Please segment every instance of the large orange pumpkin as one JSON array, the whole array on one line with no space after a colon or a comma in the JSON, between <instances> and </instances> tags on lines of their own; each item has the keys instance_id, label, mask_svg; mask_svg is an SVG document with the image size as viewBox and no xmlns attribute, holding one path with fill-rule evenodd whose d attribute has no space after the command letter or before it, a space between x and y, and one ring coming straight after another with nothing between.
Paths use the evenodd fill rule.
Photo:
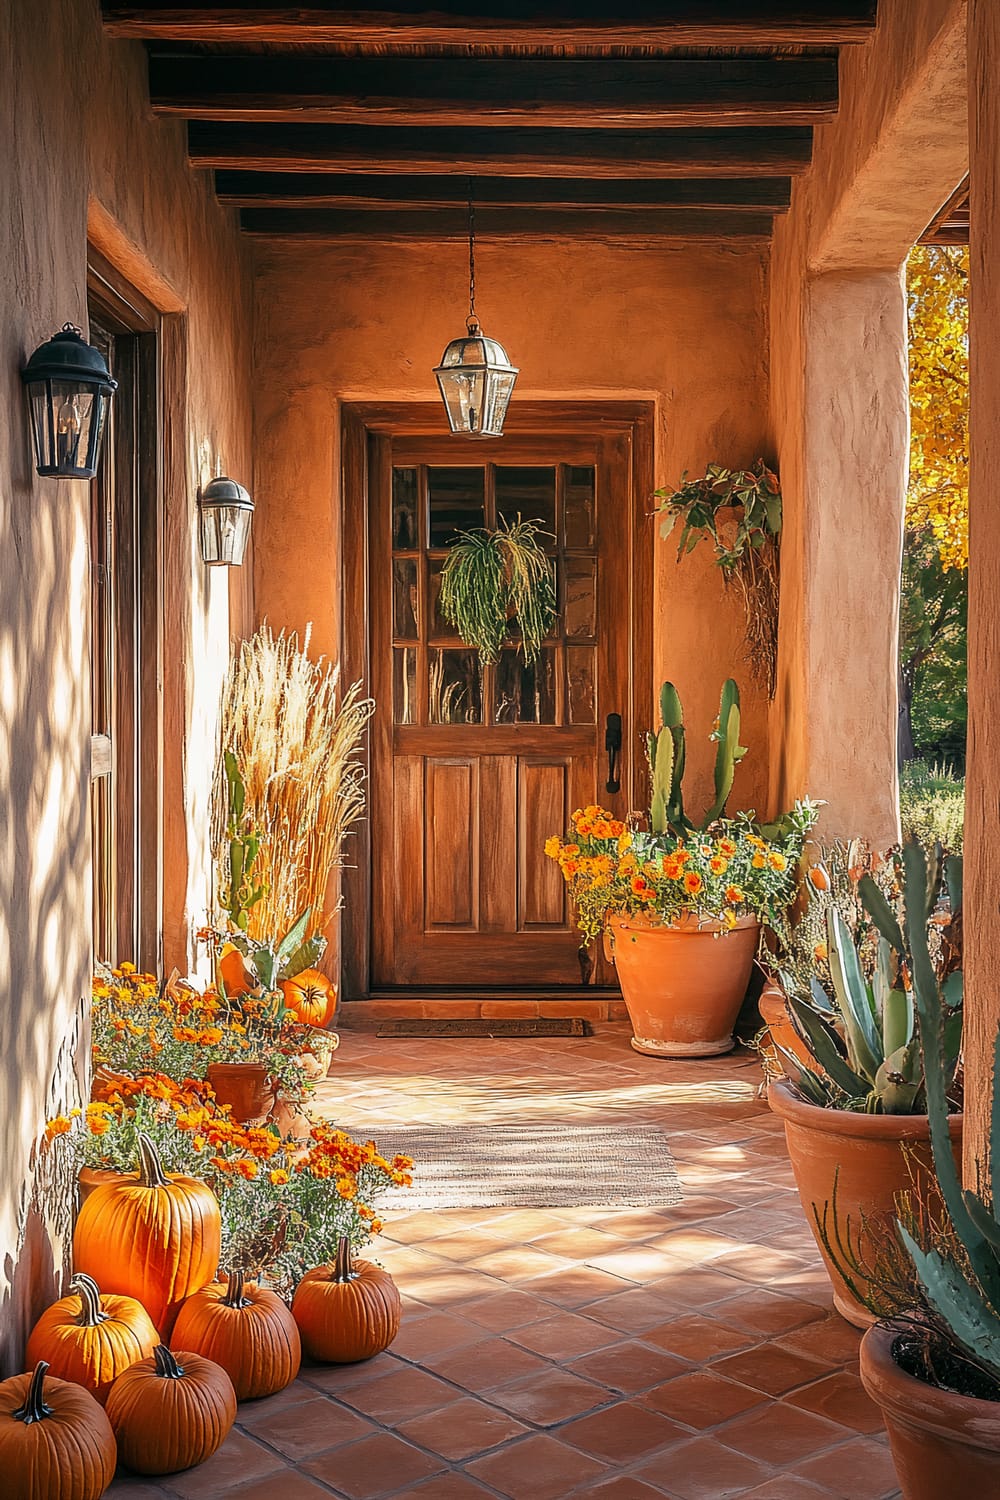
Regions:
<instances>
[{"instance_id":1,"label":"large orange pumpkin","mask_svg":"<svg viewBox=\"0 0 1000 1500\"><path fill-rule=\"evenodd\" d=\"M119 1457L126 1466L139 1474L154 1475L176 1472L204 1462L215 1453L230 1432L236 1417L237 1401L230 1378L220 1366L189 1351L174 1353L161 1344L152 1356L132 1365L114 1382L105 1408L117 1439Z\"/></svg>"},{"instance_id":2,"label":"large orange pumpkin","mask_svg":"<svg viewBox=\"0 0 1000 1500\"><path fill-rule=\"evenodd\" d=\"M160 1339L144 1307L131 1296L102 1296L96 1283L86 1274L78 1274L70 1284L70 1293L47 1308L33 1328L27 1344L26 1362L31 1368L45 1358L54 1377L79 1383L103 1404L113 1381L126 1367L151 1354Z\"/></svg>"},{"instance_id":3,"label":"large orange pumpkin","mask_svg":"<svg viewBox=\"0 0 1000 1500\"><path fill-rule=\"evenodd\" d=\"M349 1363L372 1358L390 1345L398 1333L401 1311L401 1299L394 1282L387 1272L372 1263L352 1260L349 1241L345 1238L338 1243L335 1262L308 1271L300 1282L293 1297L292 1312L299 1327L303 1348L310 1357L320 1362Z\"/></svg>"},{"instance_id":4,"label":"large orange pumpkin","mask_svg":"<svg viewBox=\"0 0 1000 1500\"><path fill-rule=\"evenodd\" d=\"M126 1174L93 1190L81 1207L73 1237L74 1265L87 1275L99 1275L105 1291L138 1298L163 1336L168 1336L183 1298L209 1284L216 1277L221 1249L221 1221L218 1201L206 1183L184 1175L164 1173L152 1141L144 1133L139 1136L140 1161L137 1175Z\"/></svg>"},{"instance_id":5,"label":"large orange pumpkin","mask_svg":"<svg viewBox=\"0 0 1000 1500\"><path fill-rule=\"evenodd\" d=\"M31 1374L15 1375L0 1384L0 1493L12 1500L99 1500L115 1476L116 1442L109 1420L99 1402L79 1385L47 1376L48 1365L41 1360Z\"/></svg>"},{"instance_id":6,"label":"large orange pumpkin","mask_svg":"<svg viewBox=\"0 0 1000 1500\"><path fill-rule=\"evenodd\" d=\"M294 1013L301 1022L320 1029L324 1028L333 1017L337 1002L337 991L331 980L316 968L307 968L292 977L281 982L280 986L286 1007Z\"/></svg>"},{"instance_id":7,"label":"large orange pumpkin","mask_svg":"<svg viewBox=\"0 0 1000 1500\"><path fill-rule=\"evenodd\" d=\"M190 1350L220 1365L231 1378L239 1401L273 1394L287 1386L297 1375L301 1360L301 1343L297 1325L284 1301L276 1293L253 1283L245 1283L242 1271L231 1271L227 1283L216 1282L187 1298L180 1311L171 1338L172 1347Z\"/></svg>"}]
</instances>

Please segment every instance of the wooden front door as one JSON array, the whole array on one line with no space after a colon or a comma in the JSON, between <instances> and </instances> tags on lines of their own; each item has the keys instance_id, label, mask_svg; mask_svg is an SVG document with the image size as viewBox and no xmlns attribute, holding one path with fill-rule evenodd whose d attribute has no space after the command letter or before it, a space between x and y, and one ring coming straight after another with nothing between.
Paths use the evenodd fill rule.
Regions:
<instances>
[{"instance_id":1,"label":"wooden front door","mask_svg":"<svg viewBox=\"0 0 1000 1500\"><path fill-rule=\"evenodd\" d=\"M582 978L578 934L558 870L542 851L547 836L564 830L573 808L598 800L622 817L634 804L637 742L634 703L648 696L634 623L651 601L635 597L644 571L636 562L636 507L634 429L621 422L578 432L512 432L501 441L460 444L446 437L394 433L373 443L369 471L368 586L371 679L377 710L372 742L371 829L372 864L371 990L416 986L451 990L579 988ZM440 571L456 531L518 518L537 520L547 533L558 572L558 620L536 663L527 665L513 640L495 665L485 667L439 612ZM607 716L622 716L621 790L608 791ZM608 980L599 965L587 978Z\"/></svg>"}]
</instances>

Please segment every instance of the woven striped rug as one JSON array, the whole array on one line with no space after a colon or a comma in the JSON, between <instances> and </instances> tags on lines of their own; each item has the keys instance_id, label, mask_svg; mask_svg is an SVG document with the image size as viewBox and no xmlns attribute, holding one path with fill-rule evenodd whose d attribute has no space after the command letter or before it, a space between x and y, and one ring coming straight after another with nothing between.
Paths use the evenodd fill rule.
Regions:
<instances>
[{"instance_id":1,"label":"woven striped rug","mask_svg":"<svg viewBox=\"0 0 1000 1500\"><path fill-rule=\"evenodd\" d=\"M654 1126L551 1124L385 1127L341 1126L358 1140L374 1139L383 1155L402 1154L414 1159L413 1188L391 1192L392 1211L485 1207L527 1208L671 1206L682 1201L683 1193L665 1132Z\"/></svg>"}]
</instances>

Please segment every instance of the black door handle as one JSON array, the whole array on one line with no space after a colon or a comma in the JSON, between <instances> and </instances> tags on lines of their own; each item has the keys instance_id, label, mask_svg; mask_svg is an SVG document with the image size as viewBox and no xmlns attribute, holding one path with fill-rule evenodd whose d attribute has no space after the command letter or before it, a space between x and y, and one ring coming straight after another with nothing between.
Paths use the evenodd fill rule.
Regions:
<instances>
[{"instance_id":1,"label":"black door handle","mask_svg":"<svg viewBox=\"0 0 1000 1500\"><path fill-rule=\"evenodd\" d=\"M604 789L609 793L618 793L621 789L619 772L622 743L622 716L617 713L608 713L606 721L605 748L608 754L608 777Z\"/></svg>"}]
</instances>

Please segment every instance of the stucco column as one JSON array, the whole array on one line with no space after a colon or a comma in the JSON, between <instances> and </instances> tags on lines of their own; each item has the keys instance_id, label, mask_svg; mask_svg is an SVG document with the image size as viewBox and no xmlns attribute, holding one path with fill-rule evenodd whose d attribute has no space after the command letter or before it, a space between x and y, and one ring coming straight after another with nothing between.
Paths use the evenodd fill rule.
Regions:
<instances>
[{"instance_id":1,"label":"stucco column","mask_svg":"<svg viewBox=\"0 0 1000 1500\"><path fill-rule=\"evenodd\" d=\"M985 1165L988 1155L990 1087L994 1045L1000 1023L1000 984L997 957L1000 903L1000 335L1000 260L996 251L1000 227L1000 9L995 0L970 0L968 28L971 207L970 258L970 412L968 693L969 719L965 837L966 1125L965 1130L966 1177L974 1183L976 1161Z\"/></svg>"},{"instance_id":2,"label":"stucco column","mask_svg":"<svg viewBox=\"0 0 1000 1500\"><path fill-rule=\"evenodd\" d=\"M826 801L821 828L824 837L864 836L882 848L899 838L896 760L898 603L907 466L908 427L905 292L901 271L813 273L801 288L795 343L783 345L780 422L786 437L779 455L786 500L779 663L780 690L771 727L780 766L772 800L785 802L804 793Z\"/></svg>"}]
</instances>

